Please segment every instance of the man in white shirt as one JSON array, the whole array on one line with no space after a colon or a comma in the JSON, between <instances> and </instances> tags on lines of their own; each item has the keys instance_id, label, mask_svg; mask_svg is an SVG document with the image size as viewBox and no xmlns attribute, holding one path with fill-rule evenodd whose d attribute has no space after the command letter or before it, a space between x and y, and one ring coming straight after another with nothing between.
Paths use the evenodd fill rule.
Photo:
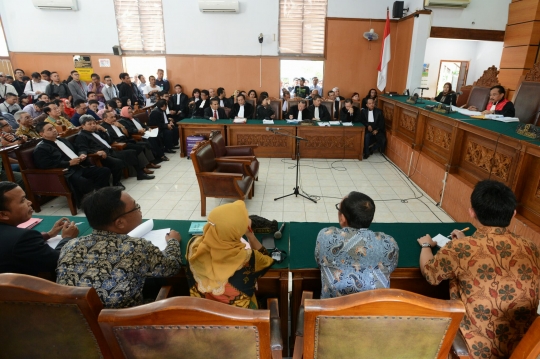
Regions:
<instances>
[{"instance_id":1,"label":"man in white shirt","mask_svg":"<svg viewBox=\"0 0 540 359\"><path fill-rule=\"evenodd\" d=\"M106 101L109 101L114 98L119 98L119 92L117 86L113 84L111 77L107 75L107 76L104 77L105 83L105 85L102 91Z\"/></svg>"},{"instance_id":2,"label":"man in white shirt","mask_svg":"<svg viewBox=\"0 0 540 359\"><path fill-rule=\"evenodd\" d=\"M148 84L147 83L145 78L144 75L140 74L142 75L138 75L138 78L140 83L137 85L141 92L144 93L144 90Z\"/></svg>"},{"instance_id":3,"label":"man in white shirt","mask_svg":"<svg viewBox=\"0 0 540 359\"><path fill-rule=\"evenodd\" d=\"M143 93L146 99L146 107L154 105L157 101L159 92L161 92L161 88L160 87L156 85L156 81L154 76L150 76L149 79L149 85L148 85L144 88Z\"/></svg>"},{"instance_id":4,"label":"man in white shirt","mask_svg":"<svg viewBox=\"0 0 540 359\"><path fill-rule=\"evenodd\" d=\"M312 85L309 87L311 91L316 90L318 90L318 95L323 96L323 90L321 86L317 84L319 83L319 81L317 77L313 77L312 80Z\"/></svg>"},{"instance_id":5,"label":"man in white shirt","mask_svg":"<svg viewBox=\"0 0 540 359\"><path fill-rule=\"evenodd\" d=\"M6 84L6 78L4 74L5 73L0 72L0 102L2 102L6 99L6 94L9 93L17 94L17 91L14 86L10 84Z\"/></svg>"},{"instance_id":6,"label":"man in white shirt","mask_svg":"<svg viewBox=\"0 0 540 359\"><path fill-rule=\"evenodd\" d=\"M44 93L49 82L41 79L41 75L37 72L34 72L31 74L32 80L28 81L26 84L24 92L27 95L31 95L35 100L39 94Z\"/></svg>"}]
</instances>

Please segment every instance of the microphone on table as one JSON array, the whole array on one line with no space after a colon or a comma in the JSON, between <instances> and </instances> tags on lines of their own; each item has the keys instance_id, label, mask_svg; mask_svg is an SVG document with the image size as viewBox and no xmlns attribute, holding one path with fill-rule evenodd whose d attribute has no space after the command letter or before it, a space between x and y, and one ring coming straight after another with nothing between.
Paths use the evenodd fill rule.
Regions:
<instances>
[{"instance_id":1,"label":"microphone on table","mask_svg":"<svg viewBox=\"0 0 540 359\"><path fill-rule=\"evenodd\" d=\"M266 131L275 132L273 131L278 131L281 129L279 128L274 128L266 127Z\"/></svg>"},{"instance_id":2,"label":"microphone on table","mask_svg":"<svg viewBox=\"0 0 540 359\"><path fill-rule=\"evenodd\" d=\"M285 226L285 222L283 222L280 228L276 233L275 231L274 238L277 239L281 239L282 237L282 233Z\"/></svg>"}]
</instances>

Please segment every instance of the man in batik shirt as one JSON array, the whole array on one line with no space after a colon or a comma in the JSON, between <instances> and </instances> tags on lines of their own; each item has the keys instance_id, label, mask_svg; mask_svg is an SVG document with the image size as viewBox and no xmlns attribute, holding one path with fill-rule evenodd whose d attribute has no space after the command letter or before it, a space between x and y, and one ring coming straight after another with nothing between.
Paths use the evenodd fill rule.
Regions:
<instances>
[{"instance_id":1,"label":"man in batik shirt","mask_svg":"<svg viewBox=\"0 0 540 359\"><path fill-rule=\"evenodd\" d=\"M417 240L422 247L420 258L420 269L429 283L435 285L446 279L450 279L450 299L459 299L464 303L466 312L460 328L468 347L469 353L473 358L508 358L535 318L539 302L538 281L540 258L537 246L531 241L516 235L507 228L515 214L516 198L510 189L501 182L486 180L478 183L471 196L471 208L468 213L481 224L470 238L456 230L452 233L453 239L441 248L434 257L430 248L436 245L428 234Z\"/></svg>"},{"instance_id":2,"label":"man in batik shirt","mask_svg":"<svg viewBox=\"0 0 540 359\"><path fill-rule=\"evenodd\" d=\"M375 214L375 205L372 199L365 194L353 191L346 196L336 207L338 211L338 217L341 228L331 227L322 229L318 234L315 252L315 258L321 270L322 291L321 298L332 298L373 289L390 287L390 275L398 265L399 248L393 237L381 232L373 232L369 228Z\"/></svg>"},{"instance_id":3,"label":"man in batik shirt","mask_svg":"<svg viewBox=\"0 0 540 359\"><path fill-rule=\"evenodd\" d=\"M143 238L135 238L127 235L142 222L141 208L130 195L119 187L105 187L86 197L82 206L89 223L93 230L92 234L74 239L68 242L62 249L56 271L58 284L83 287L94 287L106 308L124 308L143 304L142 290L147 277L165 277L177 274L180 269L180 234L173 230L165 236L167 247L162 251L155 245Z\"/></svg>"}]
</instances>

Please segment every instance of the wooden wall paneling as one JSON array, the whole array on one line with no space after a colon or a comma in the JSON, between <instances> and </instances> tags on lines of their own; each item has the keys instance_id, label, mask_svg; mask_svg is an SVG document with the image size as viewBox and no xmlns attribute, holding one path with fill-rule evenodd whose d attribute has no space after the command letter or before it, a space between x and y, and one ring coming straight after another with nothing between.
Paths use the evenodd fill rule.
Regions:
<instances>
[{"instance_id":1,"label":"wooden wall paneling","mask_svg":"<svg viewBox=\"0 0 540 359\"><path fill-rule=\"evenodd\" d=\"M536 57L538 50L538 45L526 45L528 46L505 47L502 54L500 67L503 69L513 68L515 69L530 68L534 65Z\"/></svg>"},{"instance_id":2,"label":"wooden wall paneling","mask_svg":"<svg viewBox=\"0 0 540 359\"><path fill-rule=\"evenodd\" d=\"M34 71L40 72L43 70L55 71L59 73L61 80L65 80L74 68L73 58L74 54L56 53L58 54L46 53L23 53L11 52L10 57L13 68L22 68L28 77ZM102 80L105 75L110 75L115 83L120 83L118 75L124 71L123 66L122 57L109 54L100 54L84 53L91 56L92 64L94 71L100 75ZM98 59L109 59L112 67L99 67Z\"/></svg>"},{"instance_id":3,"label":"wooden wall paneling","mask_svg":"<svg viewBox=\"0 0 540 359\"><path fill-rule=\"evenodd\" d=\"M451 122L446 118L435 114L431 114L426 117L424 129L422 133L423 141L422 152L444 168L450 163L453 147L452 147L455 142L453 138L454 133L455 121Z\"/></svg>"},{"instance_id":4,"label":"wooden wall paneling","mask_svg":"<svg viewBox=\"0 0 540 359\"><path fill-rule=\"evenodd\" d=\"M540 148L533 145L528 145L526 148L521 168L523 169L519 174L515 192L518 200L518 214L535 223L540 223Z\"/></svg>"},{"instance_id":5,"label":"wooden wall paneling","mask_svg":"<svg viewBox=\"0 0 540 359\"><path fill-rule=\"evenodd\" d=\"M259 146L255 150L255 155L259 157L278 158L288 158L295 159L295 143L293 138L289 137L269 134L265 129L265 127L258 125L253 125L243 124L245 125L233 126L227 126L227 144L232 146L239 145L255 145ZM287 132L292 135L296 135L296 126L288 126L280 129L282 130L280 131Z\"/></svg>"},{"instance_id":6,"label":"wooden wall paneling","mask_svg":"<svg viewBox=\"0 0 540 359\"><path fill-rule=\"evenodd\" d=\"M501 69L499 72L498 78L501 84L505 87L515 91L517 88L521 78L522 78L529 69ZM507 97L510 99L513 97Z\"/></svg>"},{"instance_id":7,"label":"wooden wall paneling","mask_svg":"<svg viewBox=\"0 0 540 359\"><path fill-rule=\"evenodd\" d=\"M380 101L380 98L379 100L379 105L382 106L383 115L385 120L385 125L387 134L388 133L392 133L392 131L394 120L394 105L388 102L384 101Z\"/></svg>"},{"instance_id":8,"label":"wooden wall paneling","mask_svg":"<svg viewBox=\"0 0 540 359\"><path fill-rule=\"evenodd\" d=\"M403 21L398 22L397 29L393 33L391 29L391 53L392 55L389 64L388 79L386 88L386 92L395 91L402 94L405 89L407 83L408 69L414 22L414 17L411 17Z\"/></svg>"},{"instance_id":9,"label":"wooden wall paneling","mask_svg":"<svg viewBox=\"0 0 540 359\"><path fill-rule=\"evenodd\" d=\"M432 26L430 33L430 37L437 38L459 39L466 40L491 41L503 41L505 37L505 31L493 30L485 30L465 28L442 27L438 27Z\"/></svg>"},{"instance_id":10,"label":"wooden wall paneling","mask_svg":"<svg viewBox=\"0 0 540 359\"><path fill-rule=\"evenodd\" d=\"M504 40L504 46L507 47L513 46L534 45L538 45L540 42L540 21L531 21L529 22L511 25L507 25Z\"/></svg>"},{"instance_id":11,"label":"wooden wall paneling","mask_svg":"<svg viewBox=\"0 0 540 359\"><path fill-rule=\"evenodd\" d=\"M413 149L417 141L417 136L419 115L418 111L414 111L409 109L398 106L399 110L399 114L394 128L396 131L398 137L406 141L408 145L410 145Z\"/></svg>"},{"instance_id":12,"label":"wooden wall paneling","mask_svg":"<svg viewBox=\"0 0 540 359\"><path fill-rule=\"evenodd\" d=\"M527 22L529 21L540 20L540 2L537 0L523 0L519 1L513 2L509 5L508 25L510 25Z\"/></svg>"},{"instance_id":13,"label":"wooden wall paneling","mask_svg":"<svg viewBox=\"0 0 540 359\"><path fill-rule=\"evenodd\" d=\"M362 160L364 143L365 127L356 127L333 126L321 132L319 126L297 126L297 135L308 140L300 142L300 152L303 158L346 158Z\"/></svg>"}]
</instances>

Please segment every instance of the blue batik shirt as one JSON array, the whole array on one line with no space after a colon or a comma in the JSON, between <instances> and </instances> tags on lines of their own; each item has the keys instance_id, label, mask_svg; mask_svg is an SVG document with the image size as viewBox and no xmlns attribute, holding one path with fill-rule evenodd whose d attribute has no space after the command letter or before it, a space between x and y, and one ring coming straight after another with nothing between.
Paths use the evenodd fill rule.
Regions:
<instances>
[{"instance_id":1,"label":"blue batik shirt","mask_svg":"<svg viewBox=\"0 0 540 359\"><path fill-rule=\"evenodd\" d=\"M390 275L398 265L399 248L394 238L381 232L374 232L368 229L356 229L348 227L343 228L329 227L321 230L318 235L315 251L315 258L321 270L322 291L321 298L331 298L378 288L390 288Z\"/></svg>"}]
</instances>

